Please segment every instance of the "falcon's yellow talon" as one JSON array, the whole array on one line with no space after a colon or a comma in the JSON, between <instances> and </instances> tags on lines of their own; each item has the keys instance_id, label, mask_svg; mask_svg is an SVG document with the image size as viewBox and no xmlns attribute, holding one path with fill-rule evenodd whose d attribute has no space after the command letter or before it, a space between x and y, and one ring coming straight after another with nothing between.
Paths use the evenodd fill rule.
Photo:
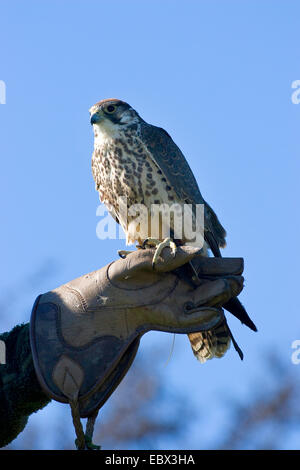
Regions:
<instances>
[{"instance_id":1,"label":"falcon's yellow talon","mask_svg":"<svg viewBox=\"0 0 300 470\"><path fill-rule=\"evenodd\" d=\"M167 247L170 248L173 257L175 257L177 249L177 247L175 243L172 239L168 238L167 238L162 242L159 240L152 238L147 238L143 243L143 245L144 249L146 245L152 246L156 246L156 249L153 258L152 263L152 267L155 268L155 265L163 249Z\"/></svg>"}]
</instances>

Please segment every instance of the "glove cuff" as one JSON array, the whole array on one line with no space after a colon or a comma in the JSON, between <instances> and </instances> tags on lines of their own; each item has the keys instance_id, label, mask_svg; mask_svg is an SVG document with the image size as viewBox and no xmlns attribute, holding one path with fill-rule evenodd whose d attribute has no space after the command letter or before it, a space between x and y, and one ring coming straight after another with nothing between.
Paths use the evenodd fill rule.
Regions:
<instances>
[{"instance_id":1,"label":"glove cuff","mask_svg":"<svg viewBox=\"0 0 300 470\"><path fill-rule=\"evenodd\" d=\"M49 397L63 403L68 403L74 399L78 400L79 412L82 418L90 416L105 403L124 377L136 356L140 340L138 334L131 342L127 344L116 337L107 335L96 339L82 347L77 348L67 344L61 333L61 310L59 305L47 301L47 294L38 296L33 307L30 324L30 340L34 365L37 377L42 388Z\"/></svg>"}]
</instances>

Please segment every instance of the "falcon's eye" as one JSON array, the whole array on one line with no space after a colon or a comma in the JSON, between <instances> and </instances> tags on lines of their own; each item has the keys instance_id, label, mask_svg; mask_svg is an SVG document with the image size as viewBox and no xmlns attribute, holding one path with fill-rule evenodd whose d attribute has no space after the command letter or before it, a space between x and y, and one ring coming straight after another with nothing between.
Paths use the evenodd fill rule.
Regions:
<instances>
[{"instance_id":1,"label":"falcon's eye","mask_svg":"<svg viewBox=\"0 0 300 470\"><path fill-rule=\"evenodd\" d=\"M106 108L106 112L110 113L110 114L114 113L117 107L114 105L108 105Z\"/></svg>"}]
</instances>

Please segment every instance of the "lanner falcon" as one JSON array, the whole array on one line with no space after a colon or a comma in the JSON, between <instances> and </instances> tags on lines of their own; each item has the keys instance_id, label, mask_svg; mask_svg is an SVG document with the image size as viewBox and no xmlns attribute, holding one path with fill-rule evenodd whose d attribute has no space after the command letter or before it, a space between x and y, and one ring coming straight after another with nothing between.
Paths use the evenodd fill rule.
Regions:
<instances>
[{"instance_id":1,"label":"lanner falcon","mask_svg":"<svg viewBox=\"0 0 300 470\"><path fill-rule=\"evenodd\" d=\"M204 204L204 237L203 256L207 255L207 246L216 257L221 256L219 248L225 246L226 233L213 210L203 198L193 174L183 154L167 132L163 129L149 124L143 120L135 110L126 102L116 99L104 99L90 108L91 122L94 132L94 150L92 158L92 172L100 199L107 207L112 216L124 229L128 243L138 242L141 246L148 236L134 221L134 217L125 220L120 210L119 198L126 198L126 203L128 208L134 204L143 204L150 213L151 205L170 204L188 205ZM242 354L235 342L226 321L222 325L210 331L189 334L192 350L201 363L214 357L222 357L230 346L232 340L241 357ZM223 306L252 329L256 328L237 298ZM189 242L182 237L181 243Z\"/></svg>"}]
</instances>

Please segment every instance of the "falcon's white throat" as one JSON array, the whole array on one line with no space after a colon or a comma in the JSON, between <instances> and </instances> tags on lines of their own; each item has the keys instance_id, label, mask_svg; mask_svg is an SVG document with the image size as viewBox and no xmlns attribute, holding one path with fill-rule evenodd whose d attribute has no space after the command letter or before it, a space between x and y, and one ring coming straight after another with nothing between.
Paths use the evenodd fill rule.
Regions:
<instances>
[{"instance_id":1,"label":"falcon's white throat","mask_svg":"<svg viewBox=\"0 0 300 470\"><path fill-rule=\"evenodd\" d=\"M94 138L94 147L100 147L112 140L119 138L121 138L121 133L123 133L127 126L138 122L138 116L134 115L129 110L123 113L120 124L114 123L109 119L104 118L103 120L98 123L93 124Z\"/></svg>"},{"instance_id":2,"label":"falcon's white throat","mask_svg":"<svg viewBox=\"0 0 300 470\"><path fill-rule=\"evenodd\" d=\"M93 124L94 138L94 146L97 147L101 147L110 140L113 140L120 137L121 126L117 124L112 123L109 119L105 119L104 120L98 123Z\"/></svg>"}]
</instances>

